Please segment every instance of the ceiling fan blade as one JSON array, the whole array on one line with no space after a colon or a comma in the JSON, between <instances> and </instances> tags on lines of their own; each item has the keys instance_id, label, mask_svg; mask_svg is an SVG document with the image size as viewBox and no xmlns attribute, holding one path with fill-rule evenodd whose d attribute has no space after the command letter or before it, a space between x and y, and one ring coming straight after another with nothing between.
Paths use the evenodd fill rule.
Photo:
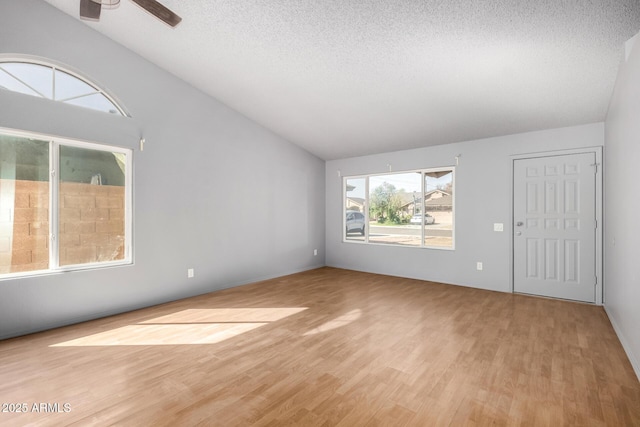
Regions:
<instances>
[{"instance_id":1,"label":"ceiling fan blade","mask_svg":"<svg viewBox=\"0 0 640 427\"><path fill-rule=\"evenodd\" d=\"M132 0L137 4L144 9L169 25L174 27L181 22L182 18L155 0Z\"/></svg>"},{"instance_id":2,"label":"ceiling fan blade","mask_svg":"<svg viewBox=\"0 0 640 427\"><path fill-rule=\"evenodd\" d=\"M91 0L80 0L80 17L83 19L98 21L100 17L101 9L101 3L96 3Z\"/></svg>"}]
</instances>

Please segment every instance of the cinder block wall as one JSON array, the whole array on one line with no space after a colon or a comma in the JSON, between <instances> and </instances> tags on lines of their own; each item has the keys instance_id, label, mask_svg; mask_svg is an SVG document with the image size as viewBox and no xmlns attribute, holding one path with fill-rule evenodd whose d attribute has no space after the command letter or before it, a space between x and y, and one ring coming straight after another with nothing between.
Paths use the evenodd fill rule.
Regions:
<instances>
[{"instance_id":1,"label":"cinder block wall","mask_svg":"<svg viewBox=\"0 0 640 427\"><path fill-rule=\"evenodd\" d=\"M119 186L95 185L76 183L60 183L60 264L65 265L122 259L124 255L124 187Z\"/></svg>"},{"instance_id":2,"label":"cinder block wall","mask_svg":"<svg viewBox=\"0 0 640 427\"><path fill-rule=\"evenodd\" d=\"M102 186L78 183L60 183L60 225L59 232L60 256L60 265L66 265L122 259L124 255L124 187L114 186ZM1 209L3 213L0 218L0 273L19 272L47 269L49 265L49 182L16 180L14 189L13 206L5 206L11 198L5 193L13 185L6 179L1 184L5 192ZM11 238L5 232L12 229Z\"/></svg>"},{"instance_id":3,"label":"cinder block wall","mask_svg":"<svg viewBox=\"0 0 640 427\"><path fill-rule=\"evenodd\" d=\"M0 249L0 273L20 272L46 269L49 265L49 213L48 209L49 195L49 182L13 180L2 180L0 190L2 194L1 236L2 242Z\"/></svg>"}]
</instances>

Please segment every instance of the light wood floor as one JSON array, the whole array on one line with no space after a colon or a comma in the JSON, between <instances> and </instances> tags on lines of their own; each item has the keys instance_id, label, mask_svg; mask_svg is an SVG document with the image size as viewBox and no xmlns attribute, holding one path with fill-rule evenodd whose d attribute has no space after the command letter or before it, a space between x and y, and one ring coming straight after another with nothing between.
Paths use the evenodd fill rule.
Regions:
<instances>
[{"instance_id":1,"label":"light wood floor","mask_svg":"<svg viewBox=\"0 0 640 427\"><path fill-rule=\"evenodd\" d=\"M528 425L640 426L640 386L603 309L599 307L328 268L315 270L34 335L0 342L0 403L26 403L29 413L0 413L0 425L74 425L187 426L191 425L334 426ZM50 404L44 407L61 413L33 413L40 403Z\"/></svg>"}]
</instances>

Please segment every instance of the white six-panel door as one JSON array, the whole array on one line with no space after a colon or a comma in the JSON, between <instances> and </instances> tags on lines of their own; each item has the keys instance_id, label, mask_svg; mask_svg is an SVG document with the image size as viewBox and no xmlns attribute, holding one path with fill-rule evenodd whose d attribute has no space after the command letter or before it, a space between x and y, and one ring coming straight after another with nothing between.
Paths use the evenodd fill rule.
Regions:
<instances>
[{"instance_id":1,"label":"white six-panel door","mask_svg":"<svg viewBox=\"0 0 640 427\"><path fill-rule=\"evenodd\" d=\"M596 239L595 152L514 160L513 236L514 288L516 292L595 303L596 275Z\"/></svg>"}]
</instances>

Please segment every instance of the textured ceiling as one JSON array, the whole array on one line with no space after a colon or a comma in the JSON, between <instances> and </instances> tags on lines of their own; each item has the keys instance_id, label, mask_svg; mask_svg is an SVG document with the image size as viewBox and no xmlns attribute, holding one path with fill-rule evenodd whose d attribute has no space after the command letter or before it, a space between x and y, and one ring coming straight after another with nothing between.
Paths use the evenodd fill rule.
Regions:
<instances>
[{"instance_id":1,"label":"textured ceiling","mask_svg":"<svg viewBox=\"0 0 640 427\"><path fill-rule=\"evenodd\" d=\"M325 160L594 122L604 120L623 49L623 43L640 30L640 0L548 0L542 1L470 0L322 0L160 0L184 19L174 30L160 22L128 0L122 0L120 8L103 11L100 23L82 21L285 138ZM45 0L70 15L78 17L79 0Z\"/></svg>"}]
</instances>

